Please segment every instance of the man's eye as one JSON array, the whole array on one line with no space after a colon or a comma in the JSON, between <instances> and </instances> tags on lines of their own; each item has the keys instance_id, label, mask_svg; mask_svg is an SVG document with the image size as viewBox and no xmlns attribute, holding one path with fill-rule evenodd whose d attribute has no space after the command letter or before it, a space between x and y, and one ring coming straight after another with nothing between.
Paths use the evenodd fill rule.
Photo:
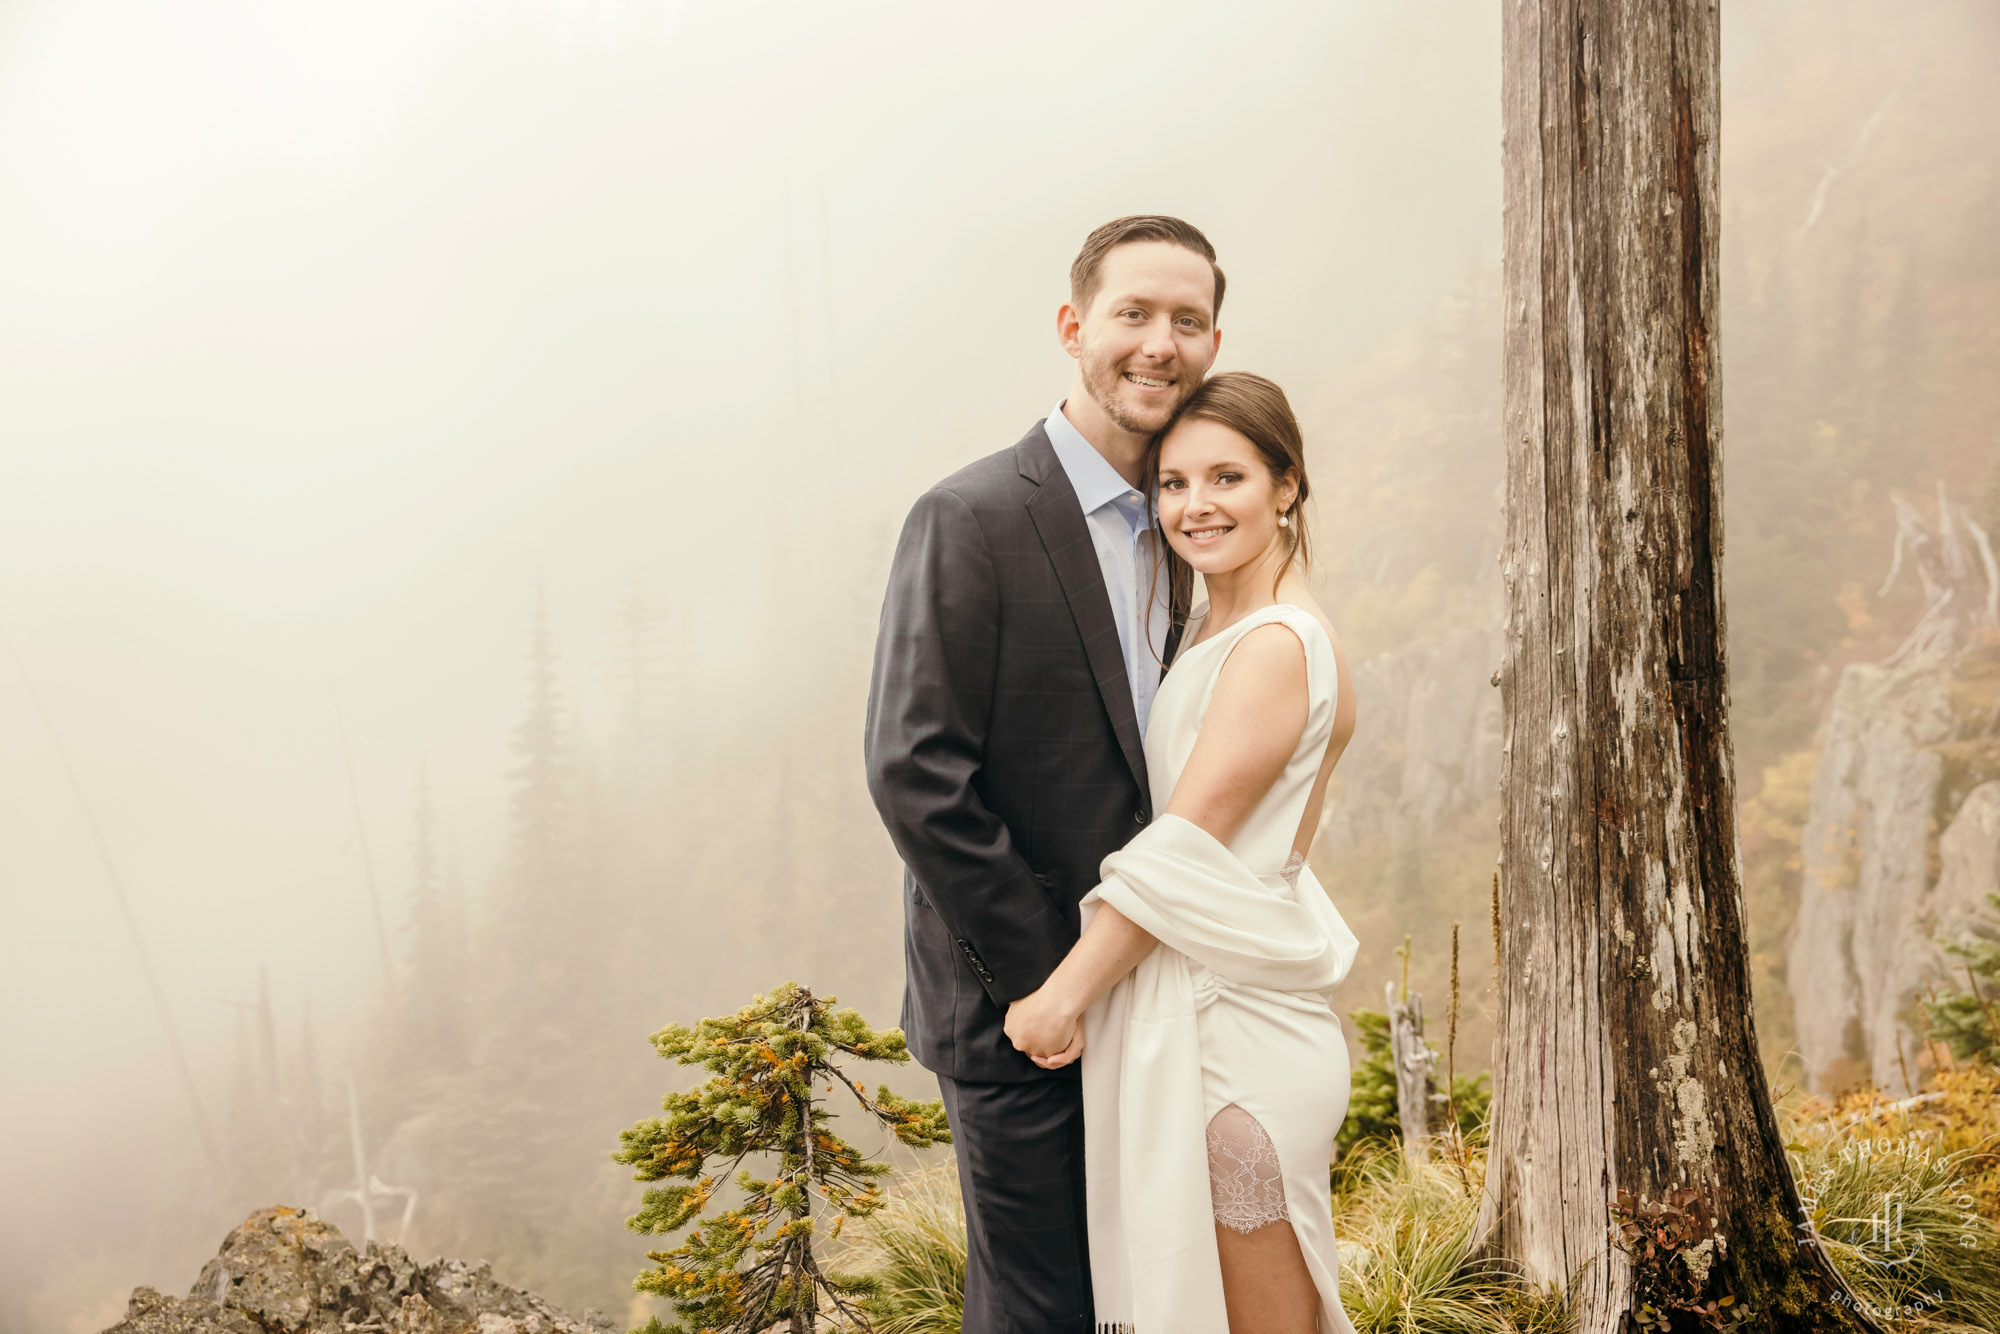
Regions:
<instances>
[{"instance_id":1,"label":"man's eye","mask_svg":"<svg viewBox=\"0 0 2000 1334\"><path fill-rule=\"evenodd\" d=\"M1201 327L1201 322L1191 317L1185 317L1179 322L1184 329L1193 332L1199 332Z\"/></svg>"}]
</instances>

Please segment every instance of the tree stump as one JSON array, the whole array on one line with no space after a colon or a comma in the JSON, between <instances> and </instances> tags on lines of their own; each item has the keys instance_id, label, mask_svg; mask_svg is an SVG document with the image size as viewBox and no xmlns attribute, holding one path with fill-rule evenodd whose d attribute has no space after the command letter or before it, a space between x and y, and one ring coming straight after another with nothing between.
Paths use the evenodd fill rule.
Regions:
<instances>
[{"instance_id":1,"label":"tree stump","mask_svg":"<svg viewBox=\"0 0 2000 1334\"><path fill-rule=\"evenodd\" d=\"M1425 1041L1423 1012L1420 993L1409 993L1406 999L1399 1002L1395 983L1385 983L1385 1009L1388 1019L1392 1067L1395 1073L1398 1111L1405 1160L1413 1167L1429 1162L1431 1152L1429 1118L1435 1095L1434 1076L1435 1058Z\"/></svg>"}]
</instances>

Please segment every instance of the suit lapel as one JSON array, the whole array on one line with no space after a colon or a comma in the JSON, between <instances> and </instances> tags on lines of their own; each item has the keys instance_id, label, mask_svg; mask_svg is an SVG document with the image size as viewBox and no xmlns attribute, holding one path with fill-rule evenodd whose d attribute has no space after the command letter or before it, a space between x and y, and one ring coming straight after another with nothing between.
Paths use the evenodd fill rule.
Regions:
<instances>
[{"instance_id":1,"label":"suit lapel","mask_svg":"<svg viewBox=\"0 0 2000 1334\"><path fill-rule=\"evenodd\" d=\"M1084 646L1093 676L1122 752L1142 794L1148 791L1143 747L1115 623L1097 556L1080 504L1039 422L1017 448L1023 474L1039 484L1026 506L1053 567Z\"/></svg>"}]
</instances>

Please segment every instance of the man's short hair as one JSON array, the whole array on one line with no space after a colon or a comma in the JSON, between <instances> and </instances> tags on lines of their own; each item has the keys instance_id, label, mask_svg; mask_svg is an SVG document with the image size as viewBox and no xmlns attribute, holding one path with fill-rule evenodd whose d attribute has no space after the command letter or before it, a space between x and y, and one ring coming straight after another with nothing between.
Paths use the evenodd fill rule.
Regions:
<instances>
[{"instance_id":1,"label":"man's short hair","mask_svg":"<svg viewBox=\"0 0 2000 1334\"><path fill-rule=\"evenodd\" d=\"M1225 288L1225 275L1215 261L1215 249L1199 229L1181 219L1164 215L1131 215L1105 223L1090 233L1071 266L1071 300L1080 313L1087 311L1101 284L1101 268L1106 255L1117 246L1142 242L1165 242L1179 246L1207 260L1214 276L1213 318L1218 319Z\"/></svg>"}]
</instances>

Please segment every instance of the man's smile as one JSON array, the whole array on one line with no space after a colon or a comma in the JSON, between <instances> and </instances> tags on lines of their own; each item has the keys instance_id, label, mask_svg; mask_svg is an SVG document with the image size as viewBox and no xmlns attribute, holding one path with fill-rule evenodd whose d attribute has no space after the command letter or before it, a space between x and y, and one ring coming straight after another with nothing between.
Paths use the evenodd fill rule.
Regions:
<instances>
[{"instance_id":1,"label":"man's smile","mask_svg":"<svg viewBox=\"0 0 2000 1334\"><path fill-rule=\"evenodd\" d=\"M1175 382L1172 378L1144 375L1137 372L1127 371L1122 373L1124 379L1146 390L1157 391L1171 388Z\"/></svg>"}]
</instances>

